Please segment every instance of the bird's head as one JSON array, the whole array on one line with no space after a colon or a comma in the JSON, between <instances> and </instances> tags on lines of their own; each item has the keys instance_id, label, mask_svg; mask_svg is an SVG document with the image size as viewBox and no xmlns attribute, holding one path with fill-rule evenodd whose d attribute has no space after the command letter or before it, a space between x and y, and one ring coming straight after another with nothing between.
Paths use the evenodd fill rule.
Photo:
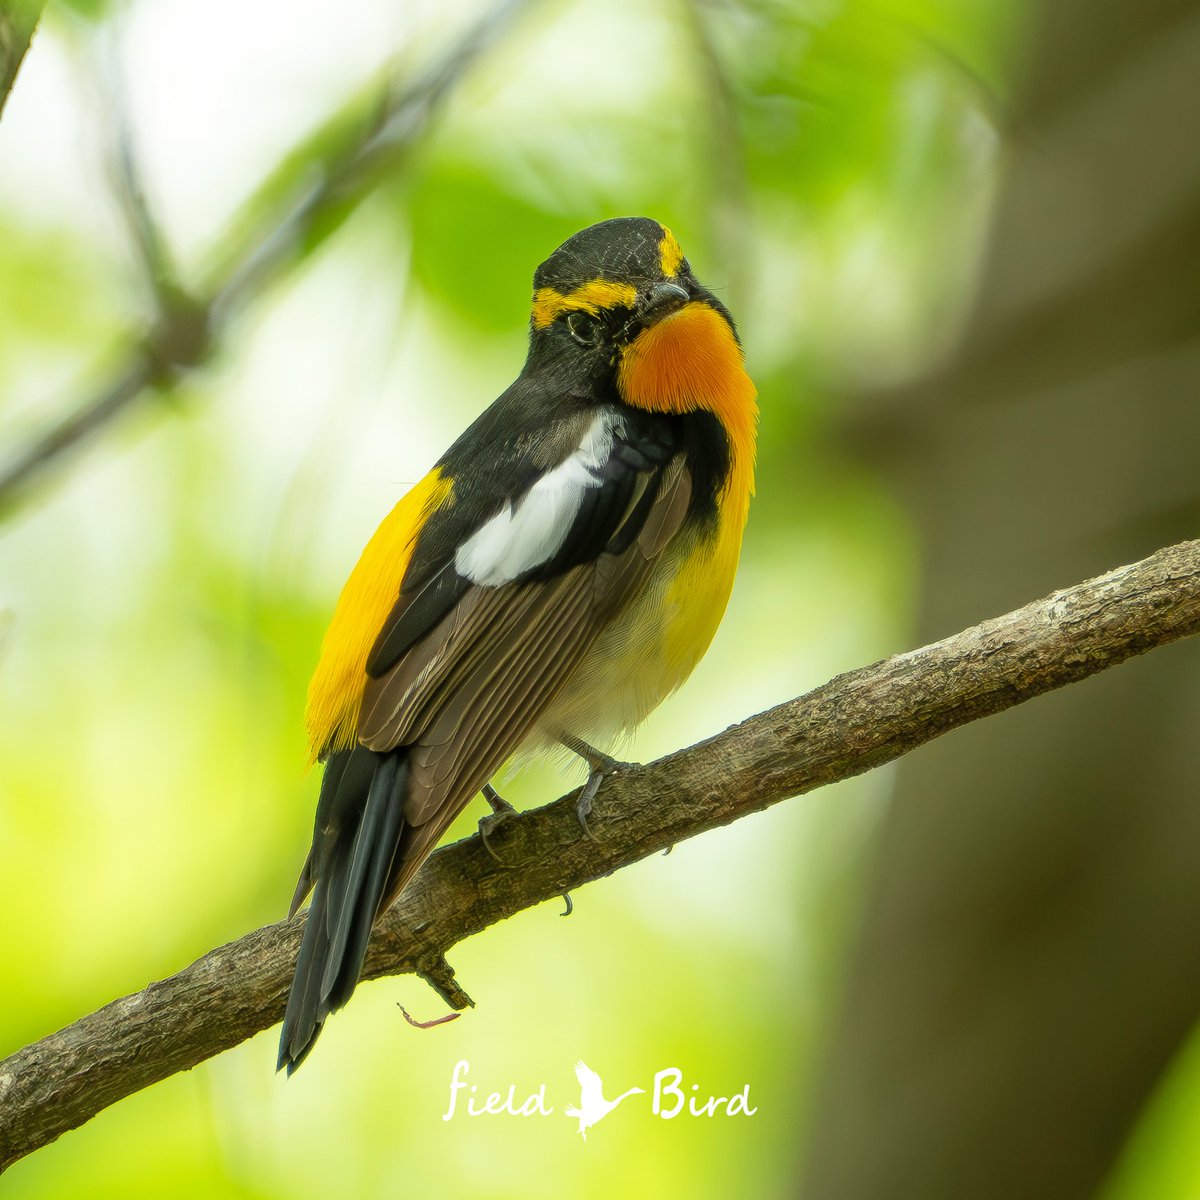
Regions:
<instances>
[{"instance_id":1,"label":"bird's head","mask_svg":"<svg viewBox=\"0 0 1200 1200\"><path fill-rule=\"evenodd\" d=\"M594 224L568 239L535 271L528 370L549 372L566 387L586 386L594 392L615 394L626 404L653 411L681 413L707 409L724 416L735 411L753 420L755 389L743 370L742 353L732 318L725 306L697 280L672 231L648 217L625 217Z\"/></svg>"}]
</instances>

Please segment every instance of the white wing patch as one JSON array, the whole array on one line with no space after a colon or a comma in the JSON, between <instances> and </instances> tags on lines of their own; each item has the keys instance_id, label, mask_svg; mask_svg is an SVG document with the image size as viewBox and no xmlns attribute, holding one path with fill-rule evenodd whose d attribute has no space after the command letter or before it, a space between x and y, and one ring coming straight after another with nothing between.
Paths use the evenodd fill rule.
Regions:
<instances>
[{"instance_id":1,"label":"white wing patch","mask_svg":"<svg viewBox=\"0 0 1200 1200\"><path fill-rule=\"evenodd\" d=\"M578 514L585 489L600 486L601 481L596 472L609 457L620 417L608 411L597 416L582 439L579 447L563 462L543 476L515 506L510 501L460 545L454 558L458 574L481 586L500 586L550 560L561 548Z\"/></svg>"}]
</instances>

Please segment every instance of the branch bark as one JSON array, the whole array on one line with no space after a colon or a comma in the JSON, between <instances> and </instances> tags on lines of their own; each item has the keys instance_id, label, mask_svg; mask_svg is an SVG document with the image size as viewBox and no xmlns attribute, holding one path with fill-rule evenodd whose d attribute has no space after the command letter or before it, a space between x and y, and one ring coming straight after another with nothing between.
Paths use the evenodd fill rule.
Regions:
<instances>
[{"instance_id":1,"label":"branch bark","mask_svg":"<svg viewBox=\"0 0 1200 1200\"><path fill-rule=\"evenodd\" d=\"M580 837L571 794L509 822L499 834L505 866L497 865L474 836L438 851L376 929L363 977L419 973L457 1009L473 1003L456 982L444 955L458 942L515 913L601 878L676 843L818 787L863 773L955 728L1110 668L1134 656L1200 631L1200 542L1191 540L929 645L838 676L810 693L757 715L696 746L605 780L592 821L598 841ZM125 997L0 1061L0 1171L118 1100L233 1046L281 1019L303 923L302 915L219 947L175 975Z\"/></svg>"}]
</instances>

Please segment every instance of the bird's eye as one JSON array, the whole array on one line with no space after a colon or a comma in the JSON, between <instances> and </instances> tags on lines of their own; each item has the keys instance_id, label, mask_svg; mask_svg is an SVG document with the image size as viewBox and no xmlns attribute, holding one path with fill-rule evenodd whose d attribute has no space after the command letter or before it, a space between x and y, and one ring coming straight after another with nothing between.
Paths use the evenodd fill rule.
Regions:
<instances>
[{"instance_id":1,"label":"bird's eye","mask_svg":"<svg viewBox=\"0 0 1200 1200\"><path fill-rule=\"evenodd\" d=\"M591 345L598 341L600 332L600 321L595 317L585 312L576 311L569 314L566 319L567 330L578 343L585 345Z\"/></svg>"}]
</instances>

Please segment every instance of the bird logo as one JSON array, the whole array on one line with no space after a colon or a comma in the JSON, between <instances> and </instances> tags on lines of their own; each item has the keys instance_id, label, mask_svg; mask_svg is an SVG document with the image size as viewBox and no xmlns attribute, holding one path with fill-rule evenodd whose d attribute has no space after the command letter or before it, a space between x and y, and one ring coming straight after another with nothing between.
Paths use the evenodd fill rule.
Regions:
<instances>
[{"instance_id":1,"label":"bird logo","mask_svg":"<svg viewBox=\"0 0 1200 1200\"><path fill-rule=\"evenodd\" d=\"M633 1094L644 1094L644 1089L633 1087L610 1101L603 1096L603 1079L580 1059L575 1065L575 1073L580 1085L579 1107L569 1106L565 1109L565 1116L578 1118L580 1135L586 1141L587 1131L608 1115L624 1100Z\"/></svg>"}]
</instances>

